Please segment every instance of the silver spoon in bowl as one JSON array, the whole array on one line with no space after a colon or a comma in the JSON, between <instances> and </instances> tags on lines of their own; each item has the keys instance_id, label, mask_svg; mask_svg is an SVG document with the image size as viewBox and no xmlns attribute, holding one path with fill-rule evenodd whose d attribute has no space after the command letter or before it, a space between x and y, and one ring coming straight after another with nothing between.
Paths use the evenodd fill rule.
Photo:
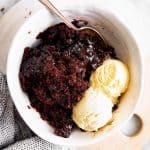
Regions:
<instances>
[{"instance_id":1,"label":"silver spoon in bowl","mask_svg":"<svg viewBox=\"0 0 150 150\"><path fill-rule=\"evenodd\" d=\"M102 34L92 27L86 26L85 26L78 28L69 21L56 7L48 0L38 0L43 4L49 9L55 13L60 19L61 17L61 19L68 27L73 29L77 31L83 31L83 30L87 33L92 33L90 34L96 35L102 39L105 45L107 45L106 42L106 41L103 36Z\"/></svg>"}]
</instances>

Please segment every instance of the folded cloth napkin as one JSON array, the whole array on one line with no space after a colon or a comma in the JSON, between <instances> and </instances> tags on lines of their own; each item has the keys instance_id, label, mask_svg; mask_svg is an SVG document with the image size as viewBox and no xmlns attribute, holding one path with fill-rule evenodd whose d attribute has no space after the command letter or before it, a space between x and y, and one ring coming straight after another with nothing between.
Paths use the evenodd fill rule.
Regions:
<instances>
[{"instance_id":1,"label":"folded cloth napkin","mask_svg":"<svg viewBox=\"0 0 150 150\"><path fill-rule=\"evenodd\" d=\"M9 150L71 150L70 148L59 146L45 141L36 136L26 125L19 115L17 111L14 106L10 96L9 93L7 85L6 76L1 73L0 74L0 149Z\"/></svg>"}]
</instances>

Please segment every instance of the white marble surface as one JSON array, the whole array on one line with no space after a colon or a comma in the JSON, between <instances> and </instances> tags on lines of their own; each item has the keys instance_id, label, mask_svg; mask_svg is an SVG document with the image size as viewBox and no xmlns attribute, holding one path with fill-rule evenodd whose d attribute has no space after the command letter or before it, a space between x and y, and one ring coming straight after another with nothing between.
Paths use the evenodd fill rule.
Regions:
<instances>
[{"instance_id":1,"label":"white marble surface","mask_svg":"<svg viewBox=\"0 0 150 150\"><path fill-rule=\"evenodd\" d=\"M150 29L149 31L150 27L150 0L126 0L126 1L127 3L127 5L123 7L129 7L130 7L130 11L132 7L134 7L142 14L143 18L142 18L145 23L147 27L147 30L144 30L148 33L145 33L145 36L149 37L147 36L150 35ZM21 0L0 0L0 17L2 17L9 9L10 8L17 2ZM146 150L150 150L150 142L148 142L144 147L143 149ZM148 54L149 57L150 53L148 48L146 53ZM120 3L117 3L117 0L110 0L116 2L116 6L117 5ZM141 28L145 28L145 26L141 26ZM135 12L130 12L131 14ZM4 10L1 9L4 8ZM142 37L145 38L147 37ZM125 0L122 0L124 1L125 1ZM125 8L121 8L123 9Z\"/></svg>"}]
</instances>

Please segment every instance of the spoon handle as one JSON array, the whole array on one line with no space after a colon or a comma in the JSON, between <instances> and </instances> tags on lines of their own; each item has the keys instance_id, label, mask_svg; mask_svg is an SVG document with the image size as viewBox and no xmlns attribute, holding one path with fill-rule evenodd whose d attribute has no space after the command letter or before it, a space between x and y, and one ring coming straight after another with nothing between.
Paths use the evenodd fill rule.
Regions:
<instances>
[{"instance_id":1,"label":"spoon handle","mask_svg":"<svg viewBox=\"0 0 150 150\"><path fill-rule=\"evenodd\" d=\"M78 28L77 28L69 21L68 20L55 6L48 0L38 0L53 12L60 18L61 18L66 25L70 28L75 29L73 30L78 30Z\"/></svg>"}]
</instances>

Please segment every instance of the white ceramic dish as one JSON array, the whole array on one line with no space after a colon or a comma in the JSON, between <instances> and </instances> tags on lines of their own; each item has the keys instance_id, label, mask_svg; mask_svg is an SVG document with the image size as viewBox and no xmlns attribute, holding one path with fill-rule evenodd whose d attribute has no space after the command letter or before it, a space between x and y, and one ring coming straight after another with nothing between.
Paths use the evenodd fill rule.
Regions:
<instances>
[{"instance_id":1,"label":"white ceramic dish","mask_svg":"<svg viewBox=\"0 0 150 150\"><path fill-rule=\"evenodd\" d=\"M46 122L42 120L37 112L33 109L28 109L29 101L26 95L21 90L19 81L18 77L19 67L22 59L23 51L26 46L30 46L36 42L35 38L38 33L43 30L47 27L58 22L60 22L45 9L39 5L40 11L35 12L20 28L19 28L15 36L11 45L7 61L7 72L8 84L11 95L18 110L22 117L31 129L38 135L42 138L50 142L57 144L66 145L70 146L71 145L77 146L91 144L104 139L106 135L116 129L119 129L124 122L131 116L136 105L141 91L143 78L142 65L141 55L137 45L130 32L120 20L120 16L119 16L110 10L104 9L98 9L94 10L89 4L85 7L73 7L72 3L67 11L64 6L61 6L56 0L55 4L61 8L70 18L78 18L87 19L94 24L98 24L98 28L104 35L111 45L115 47L118 55L130 68L131 78L130 86L128 91L122 99L122 101L118 109L114 114L114 120L113 124L108 126L99 132L94 136L90 133L84 132L77 130L72 133L70 137L66 139L53 134L53 128L49 126ZM41 5L36 1L32 1L33 4ZM106 29L99 28L99 25ZM28 34L29 30L32 33ZM77 6L80 3L76 3Z\"/></svg>"}]
</instances>

